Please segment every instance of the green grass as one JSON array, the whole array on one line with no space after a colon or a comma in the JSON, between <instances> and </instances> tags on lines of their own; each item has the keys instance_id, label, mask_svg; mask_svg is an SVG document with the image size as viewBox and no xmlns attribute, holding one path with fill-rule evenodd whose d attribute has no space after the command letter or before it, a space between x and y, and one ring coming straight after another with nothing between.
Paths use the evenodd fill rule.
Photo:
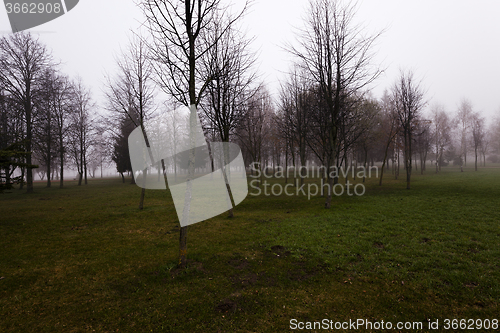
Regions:
<instances>
[{"instance_id":1,"label":"green grass","mask_svg":"<svg viewBox=\"0 0 500 333\"><path fill-rule=\"evenodd\" d=\"M290 318L302 321L319 321L326 318L336 321L363 319L388 322L407 321L423 322L427 332L427 321L450 319L499 319L500 281L500 169L467 169L462 173L449 167L437 175L429 170L425 176L413 175L412 190L406 190L404 182L386 174L383 187L378 187L376 178L368 180L365 196L334 196L331 210L323 209L324 197L250 196L235 209L235 217L229 220L225 214L188 227L188 269L177 270L179 225L172 201L167 191L146 190L145 210L138 211L140 188L117 179L91 180L89 185L79 187L73 182L67 182L67 188L44 188L42 183L36 184L34 194L28 195L18 190L0 195L0 284L0 332L265 332L290 331Z\"/></svg>"}]
</instances>

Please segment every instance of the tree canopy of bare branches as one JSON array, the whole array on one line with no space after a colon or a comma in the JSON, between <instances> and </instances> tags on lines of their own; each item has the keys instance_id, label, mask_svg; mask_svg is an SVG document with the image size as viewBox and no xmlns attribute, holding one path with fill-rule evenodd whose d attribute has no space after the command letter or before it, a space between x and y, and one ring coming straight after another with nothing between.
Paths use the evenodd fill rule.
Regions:
<instances>
[{"instance_id":1,"label":"tree canopy of bare branches","mask_svg":"<svg viewBox=\"0 0 500 333\"><path fill-rule=\"evenodd\" d=\"M22 32L0 38L0 85L8 94L10 99L15 102L22 111L22 115L25 125L25 140L26 162L27 166L26 170L27 190L28 193L33 192L33 167L31 162L32 158L31 154L33 141L33 99L42 88L43 77L46 69L53 64L52 56L44 45L29 33Z\"/></svg>"},{"instance_id":2,"label":"tree canopy of bare branches","mask_svg":"<svg viewBox=\"0 0 500 333\"><path fill-rule=\"evenodd\" d=\"M190 128L197 128L198 117L196 108L199 104L205 90L212 77L207 77L200 60L243 14L246 8L247 4L240 14L229 20L217 33L213 38L209 38L211 22L225 16L226 7L222 5L220 0L143 0L142 5L152 38L151 49L159 84L163 90L175 100L186 106L190 107ZM190 133L192 147L190 152L185 203L181 220L188 221L192 183L191 179L194 175L195 161L194 133ZM186 267L187 237L187 226L180 228L180 248L179 263L180 267Z\"/></svg>"},{"instance_id":3,"label":"tree canopy of bare branches","mask_svg":"<svg viewBox=\"0 0 500 333\"><path fill-rule=\"evenodd\" d=\"M341 0L310 0L305 28L299 32L299 46L288 46L289 51L299 59L298 64L306 69L310 73L313 84L318 87L324 102L324 109L326 113L324 119L329 130L324 133L327 137L322 141L328 145L324 148L327 170L333 165L338 149L339 131L342 111L346 106L349 97L355 96L364 88L379 76L380 70L371 66L372 57L371 50L380 33L370 36L366 36L361 27L355 21L356 6ZM331 204L331 191L328 191L324 207L329 208ZM333 187L333 179L328 172L329 186Z\"/></svg>"},{"instance_id":4,"label":"tree canopy of bare branches","mask_svg":"<svg viewBox=\"0 0 500 333\"><path fill-rule=\"evenodd\" d=\"M393 87L392 94L393 101L399 120L402 131L404 143L404 155L406 174L407 189L410 189L412 166L412 140L414 140L414 136L417 124L422 110L425 105L424 94L419 82L417 82L412 71L408 71L406 72L402 70L398 79Z\"/></svg>"}]
</instances>

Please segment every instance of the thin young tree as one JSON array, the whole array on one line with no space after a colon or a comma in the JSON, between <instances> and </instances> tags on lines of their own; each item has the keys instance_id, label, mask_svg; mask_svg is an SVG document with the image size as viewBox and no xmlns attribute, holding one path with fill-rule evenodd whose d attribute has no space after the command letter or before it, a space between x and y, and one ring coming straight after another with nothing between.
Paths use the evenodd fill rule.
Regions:
<instances>
[{"instance_id":1,"label":"thin young tree","mask_svg":"<svg viewBox=\"0 0 500 333\"><path fill-rule=\"evenodd\" d=\"M111 123L121 122L123 117L120 115L125 115L136 127L140 126L145 133L144 122L151 117L154 111L154 101L153 70L150 57L149 49L146 44L145 40L141 37L135 35L130 39L128 49L116 60L118 67L118 73L114 79L108 79L107 88L105 93L108 104L107 108L118 116ZM141 192L139 203L139 210L143 209L145 193L145 186L143 186ZM147 169L143 170L142 180L145 182L146 178ZM134 175L132 175L134 181Z\"/></svg>"},{"instance_id":2,"label":"thin young tree","mask_svg":"<svg viewBox=\"0 0 500 333\"><path fill-rule=\"evenodd\" d=\"M483 167L486 167L486 154L488 154L490 147L491 134L489 131L485 130L485 134L484 136L480 147L480 151L483 157Z\"/></svg>"},{"instance_id":3,"label":"thin young tree","mask_svg":"<svg viewBox=\"0 0 500 333\"><path fill-rule=\"evenodd\" d=\"M223 12L228 9L223 7L220 0L142 0L142 6L152 38L151 50L154 61L158 81L163 91L182 104L190 108L190 128L196 128L198 119L197 108L207 86L212 79L204 75L205 71L201 67L201 57L213 47L213 43L207 45L200 36L211 33L208 30L213 19L224 17ZM190 196L195 163L194 133L191 133L192 143L192 148L190 153L186 192L186 198L181 219L186 223L188 219L191 202ZM179 266L185 268L187 263L187 226L182 226L180 230L180 243ZM212 40L217 42L235 21L241 17L244 10L227 23Z\"/></svg>"},{"instance_id":4,"label":"thin young tree","mask_svg":"<svg viewBox=\"0 0 500 333\"><path fill-rule=\"evenodd\" d=\"M484 143L486 134L485 127L485 118L481 117L479 113L476 112L471 115L471 128L472 144L474 148L475 160L475 171L478 171L478 155L479 157L481 147Z\"/></svg>"},{"instance_id":5,"label":"thin young tree","mask_svg":"<svg viewBox=\"0 0 500 333\"><path fill-rule=\"evenodd\" d=\"M472 114L474 113L471 102L467 99L462 99L457 112L455 121L457 124L460 137L460 155L463 161L463 166L466 167L467 155L469 148Z\"/></svg>"}]
</instances>

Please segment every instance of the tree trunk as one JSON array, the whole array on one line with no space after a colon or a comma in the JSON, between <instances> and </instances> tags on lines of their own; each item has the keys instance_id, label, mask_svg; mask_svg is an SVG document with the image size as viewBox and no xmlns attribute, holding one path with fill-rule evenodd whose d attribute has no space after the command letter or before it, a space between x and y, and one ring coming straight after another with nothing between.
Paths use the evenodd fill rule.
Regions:
<instances>
[{"instance_id":1,"label":"tree trunk","mask_svg":"<svg viewBox=\"0 0 500 333\"><path fill-rule=\"evenodd\" d=\"M139 206L139 210L143 210L144 199L145 195L146 178L147 174L147 168L143 170L143 186L142 186L140 199Z\"/></svg>"},{"instance_id":2,"label":"tree trunk","mask_svg":"<svg viewBox=\"0 0 500 333\"><path fill-rule=\"evenodd\" d=\"M333 162L330 157L329 159L328 157L327 165L327 181L328 179L329 189L327 195L326 194L325 207L326 209L330 209L331 208L331 204L334 181L333 182L333 177L331 177L330 172L328 172L330 170L330 166L334 163Z\"/></svg>"},{"instance_id":3,"label":"tree trunk","mask_svg":"<svg viewBox=\"0 0 500 333\"><path fill-rule=\"evenodd\" d=\"M368 153L368 149L369 148L365 147L365 153L364 162L364 166L363 181L361 182L365 183L366 175L367 159Z\"/></svg>"},{"instance_id":4,"label":"tree trunk","mask_svg":"<svg viewBox=\"0 0 500 333\"><path fill-rule=\"evenodd\" d=\"M46 187L49 188L51 187L51 146L50 141L51 143L51 139L50 134L48 139L47 156L47 182ZM50 117L49 120L50 122Z\"/></svg>"},{"instance_id":5,"label":"tree trunk","mask_svg":"<svg viewBox=\"0 0 500 333\"><path fill-rule=\"evenodd\" d=\"M408 142L405 142L405 147L408 143L407 153L405 159L408 162L406 166L405 164L407 176L407 189L410 189L410 182L412 167L412 156L411 141L412 139L411 134L411 130L408 130L407 138ZM406 136L405 139L406 141Z\"/></svg>"},{"instance_id":6,"label":"tree trunk","mask_svg":"<svg viewBox=\"0 0 500 333\"><path fill-rule=\"evenodd\" d=\"M379 186L383 185L382 184L382 182L384 171L384 169L386 162L388 154L388 151L390 144L391 141L390 140L386 147L384 157L382 166L381 171L379 182ZM393 164L394 166L394 163ZM365 171L366 173L366 170Z\"/></svg>"},{"instance_id":7,"label":"tree trunk","mask_svg":"<svg viewBox=\"0 0 500 333\"><path fill-rule=\"evenodd\" d=\"M184 268L186 267L187 263L187 226L180 228L180 248L179 263L179 267Z\"/></svg>"},{"instance_id":8,"label":"tree trunk","mask_svg":"<svg viewBox=\"0 0 500 333\"><path fill-rule=\"evenodd\" d=\"M288 182L288 144L285 144L285 186Z\"/></svg>"},{"instance_id":9,"label":"tree trunk","mask_svg":"<svg viewBox=\"0 0 500 333\"><path fill-rule=\"evenodd\" d=\"M21 177L20 190L22 190L24 186L24 181L25 171L25 167L21 167Z\"/></svg>"},{"instance_id":10,"label":"tree trunk","mask_svg":"<svg viewBox=\"0 0 500 333\"><path fill-rule=\"evenodd\" d=\"M477 147L475 150L475 171L479 170L478 169L477 163L478 161Z\"/></svg>"},{"instance_id":11,"label":"tree trunk","mask_svg":"<svg viewBox=\"0 0 500 333\"><path fill-rule=\"evenodd\" d=\"M87 185L88 184L87 179L88 178L87 175L87 166L86 157L84 157L84 175L85 185Z\"/></svg>"},{"instance_id":12,"label":"tree trunk","mask_svg":"<svg viewBox=\"0 0 500 333\"><path fill-rule=\"evenodd\" d=\"M333 181L333 177L330 177L330 175L327 175L328 182L329 186L329 190L326 196L325 204L325 208L328 209L332 208L331 207L332 195L334 182Z\"/></svg>"},{"instance_id":13,"label":"tree trunk","mask_svg":"<svg viewBox=\"0 0 500 333\"><path fill-rule=\"evenodd\" d=\"M395 179L397 180L399 175L400 167L400 154L399 149L398 147L397 154L397 161L395 171Z\"/></svg>"},{"instance_id":14,"label":"tree trunk","mask_svg":"<svg viewBox=\"0 0 500 333\"><path fill-rule=\"evenodd\" d=\"M157 169L158 167L158 176L157 174L158 178L157 181L160 182L161 178L161 161L159 161L158 164Z\"/></svg>"},{"instance_id":15,"label":"tree trunk","mask_svg":"<svg viewBox=\"0 0 500 333\"><path fill-rule=\"evenodd\" d=\"M27 99L25 103L26 119L26 126L27 130L26 135L26 152L29 152L26 156L26 162L28 165L26 169L27 173L26 175L27 185L27 193L33 193L34 190L33 185L33 171L31 166L32 164L32 158L31 154L32 150L32 113L31 98L30 94L31 88L29 82L26 87Z\"/></svg>"},{"instance_id":16,"label":"tree trunk","mask_svg":"<svg viewBox=\"0 0 500 333\"><path fill-rule=\"evenodd\" d=\"M63 169L64 165L64 155L62 138L60 138L60 183L59 187L62 188L63 188L63 179L64 173Z\"/></svg>"},{"instance_id":17,"label":"tree trunk","mask_svg":"<svg viewBox=\"0 0 500 333\"><path fill-rule=\"evenodd\" d=\"M5 183L6 183L8 187L10 183L10 177L11 173L10 170L10 166L8 165L4 168L5 172Z\"/></svg>"}]
</instances>

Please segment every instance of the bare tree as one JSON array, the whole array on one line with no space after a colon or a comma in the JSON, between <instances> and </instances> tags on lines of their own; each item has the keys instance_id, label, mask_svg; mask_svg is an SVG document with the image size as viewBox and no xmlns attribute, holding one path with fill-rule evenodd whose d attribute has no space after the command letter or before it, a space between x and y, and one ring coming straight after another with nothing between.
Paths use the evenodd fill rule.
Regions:
<instances>
[{"instance_id":1,"label":"bare tree","mask_svg":"<svg viewBox=\"0 0 500 333\"><path fill-rule=\"evenodd\" d=\"M43 79L42 88L39 94L33 98L33 113L36 119L34 131L36 139L33 143L34 152L38 159L45 168L47 176L47 187L51 187L51 179L52 171L55 166L56 159L58 155L57 142L57 114L56 95L58 92L58 80L57 73L51 68L47 68L44 74Z\"/></svg>"},{"instance_id":2,"label":"bare tree","mask_svg":"<svg viewBox=\"0 0 500 333\"><path fill-rule=\"evenodd\" d=\"M271 131L270 130L273 112L273 107L271 98L269 93L265 87L261 86L256 94L248 102L247 113L237 132L239 140L238 140L245 154L249 155L252 161L258 163L257 165L261 168L264 161L265 149L266 143L270 136ZM259 170L261 175L262 177L262 170Z\"/></svg>"},{"instance_id":3,"label":"bare tree","mask_svg":"<svg viewBox=\"0 0 500 333\"><path fill-rule=\"evenodd\" d=\"M415 127L416 131L416 135L415 142L416 146L415 165L417 170L417 154L420 159L420 171L423 176L426 166L427 155L431 149L432 142L431 141L431 121L428 119L420 118Z\"/></svg>"},{"instance_id":4,"label":"bare tree","mask_svg":"<svg viewBox=\"0 0 500 333\"><path fill-rule=\"evenodd\" d=\"M483 157L483 167L486 167L486 154L488 154L490 149L491 138L491 134L489 131L485 131L485 135L484 136L480 147L480 151Z\"/></svg>"},{"instance_id":5,"label":"bare tree","mask_svg":"<svg viewBox=\"0 0 500 333\"><path fill-rule=\"evenodd\" d=\"M386 90L381 102L382 107L381 118L380 120L381 124L382 135L384 142L385 147L383 160L379 182L379 186L381 186L384 172L384 168L387 160L388 154L389 149L391 145L395 146L395 140L398 134L400 127L399 129L398 115L395 109L394 104Z\"/></svg>"},{"instance_id":6,"label":"bare tree","mask_svg":"<svg viewBox=\"0 0 500 333\"><path fill-rule=\"evenodd\" d=\"M404 160L405 164L407 189L410 189L412 166L412 143L414 139L415 127L420 116L420 113L425 104L424 97L424 93L419 83L416 82L412 71L407 72L401 71L398 79L394 85L392 91L394 103L401 127L404 143Z\"/></svg>"},{"instance_id":7,"label":"bare tree","mask_svg":"<svg viewBox=\"0 0 500 333\"><path fill-rule=\"evenodd\" d=\"M466 166L467 154L469 148L468 144L470 140L471 117L473 113L472 105L470 101L466 99L463 99L460 104L455 120L458 125L458 129L460 134L460 155L463 160L463 166ZM463 171L463 167L461 170Z\"/></svg>"},{"instance_id":8,"label":"bare tree","mask_svg":"<svg viewBox=\"0 0 500 333\"><path fill-rule=\"evenodd\" d=\"M280 97L281 101L280 109L282 110L283 122L289 134L289 149L294 155L294 146L297 145L300 165L305 167L307 153L308 143L311 133L312 120L314 104L314 100L316 97L314 90L311 89L310 82L307 78L308 73L302 70L297 66L295 66L286 81L281 87ZM300 175L300 186L304 181L303 168L300 168L299 177Z\"/></svg>"},{"instance_id":9,"label":"bare tree","mask_svg":"<svg viewBox=\"0 0 500 333\"><path fill-rule=\"evenodd\" d=\"M97 126L96 131L91 148L89 162L90 174L92 178L96 178L95 172L100 168L100 177L103 178L103 168L109 165L110 161L111 161L110 157L112 154L112 144L109 136L106 135L106 128L103 126Z\"/></svg>"},{"instance_id":10,"label":"bare tree","mask_svg":"<svg viewBox=\"0 0 500 333\"><path fill-rule=\"evenodd\" d=\"M285 85L281 85L279 105L273 121L278 135L281 139L284 145L284 160L286 173L285 174L285 183L288 183L288 178L289 174L288 171L289 153L292 157L293 164L294 162L294 143L295 133L292 120L293 108L292 97L287 86L289 84L285 83Z\"/></svg>"},{"instance_id":11,"label":"bare tree","mask_svg":"<svg viewBox=\"0 0 500 333\"><path fill-rule=\"evenodd\" d=\"M23 111L24 115L26 141L25 142L27 169L26 167L27 193L33 192L33 176L31 158L33 135L33 97L39 93L43 76L46 68L52 65L52 58L46 47L42 44L29 33L21 32L0 38L0 83L10 96L19 106Z\"/></svg>"},{"instance_id":12,"label":"bare tree","mask_svg":"<svg viewBox=\"0 0 500 333\"><path fill-rule=\"evenodd\" d=\"M443 154L445 150L451 143L451 135L450 137L451 125L450 120L443 106L439 104L434 104L431 109L432 132L433 140L435 146L436 174L440 171L443 159Z\"/></svg>"},{"instance_id":13,"label":"bare tree","mask_svg":"<svg viewBox=\"0 0 500 333\"><path fill-rule=\"evenodd\" d=\"M480 114L476 112L471 114L471 118L470 119L471 123L471 127L472 143L474 148L475 158L475 171L479 170L478 169L478 156L480 152L481 147L484 143L486 133L485 130L485 120Z\"/></svg>"},{"instance_id":14,"label":"bare tree","mask_svg":"<svg viewBox=\"0 0 500 333\"><path fill-rule=\"evenodd\" d=\"M254 69L255 55L249 51L249 45L252 40L245 38L244 34L233 25L230 25L231 17L216 18L211 22L210 29L203 34L206 45L211 46L202 58L203 66L207 72L205 77L210 78L207 85L204 99L200 104L205 122L205 130L213 130L219 141L228 143L245 115L247 102L255 93L256 89L254 85L257 75ZM225 161L222 166L227 189L231 199L232 195L224 166L229 162ZM233 208L228 211L229 217L234 217Z\"/></svg>"},{"instance_id":15,"label":"bare tree","mask_svg":"<svg viewBox=\"0 0 500 333\"><path fill-rule=\"evenodd\" d=\"M490 139L489 138L489 143L492 152L498 155L500 154L500 108L497 114L497 116L493 118L491 125L490 123L489 135Z\"/></svg>"},{"instance_id":16,"label":"bare tree","mask_svg":"<svg viewBox=\"0 0 500 333\"><path fill-rule=\"evenodd\" d=\"M333 165L336 156L341 110L345 107L346 101L349 97L356 94L374 80L380 73L379 69L374 69L369 65L372 58L370 51L379 34L372 35L367 37L361 28L354 21L356 7L344 1L338 0L310 0L309 9L307 15L306 28L299 32L299 47L290 46L288 50L300 60L299 64L305 68L311 75L313 81L318 87L325 106L326 115L325 120L328 126L327 137L324 141L327 145L324 150L327 170ZM330 208L331 202L331 191L328 192L325 203L325 208ZM328 176L330 189L333 185L333 179L328 171Z\"/></svg>"},{"instance_id":17,"label":"bare tree","mask_svg":"<svg viewBox=\"0 0 500 333\"><path fill-rule=\"evenodd\" d=\"M150 53L143 38L134 35L130 40L128 50L122 54L121 58L117 59L118 71L116 78L112 81L108 79L106 95L108 102L108 110L116 113L125 115L136 127L140 126L145 132L144 121L151 117L154 110L153 106L154 100L154 89L152 85L152 81L153 69L150 60ZM143 210L145 191L145 186L143 186L141 192L139 204L139 209ZM145 183L147 169L143 171L142 179ZM121 122L123 117L118 117L113 123Z\"/></svg>"},{"instance_id":18,"label":"bare tree","mask_svg":"<svg viewBox=\"0 0 500 333\"><path fill-rule=\"evenodd\" d=\"M155 61L158 80L162 89L173 98L191 109L190 120L191 128L196 128L196 123L198 118L196 109L211 78L207 78L200 64L200 58L212 48L213 44L206 45L200 35L208 35L208 28L213 19L224 17L225 8L221 6L220 0L143 0L142 5L153 41L151 45L152 57ZM192 133L192 148L190 153L186 192L186 198L183 211L182 221L187 222L191 200L192 178L194 174L195 160L194 133ZM185 267L187 262L187 226L182 226L180 230L180 244L179 267ZM231 20L219 31L219 35L210 40L218 41L230 26L241 16L243 12Z\"/></svg>"},{"instance_id":19,"label":"bare tree","mask_svg":"<svg viewBox=\"0 0 500 333\"><path fill-rule=\"evenodd\" d=\"M363 160L363 171L367 170L369 151L373 149L374 144L377 133L375 129L379 120L381 110L381 106L379 102L372 98L364 98L358 103L356 107L352 108L349 116L344 118L351 121L346 122L349 129L349 133L348 138L345 142L345 150L353 146L353 151L356 150L363 156L356 156L355 165L354 167L357 169L358 160ZM364 175L362 182L365 182L366 178ZM362 174L366 175L366 171Z\"/></svg>"},{"instance_id":20,"label":"bare tree","mask_svg":"<svg viewBox=\"0 0 500 333\"><path fill-rule=\"evenodd\" d=\"M57 142L57 146L59 163L60 182L59 187L63 189L64 179L64 165L67 151L66 150L66 142L68 134L71 128L70 123L69 116L73 110L72 98L74 95L74 86L68 77L58 75L55 79L53 87L53 95L55 126L55 134Z\"/></svg>"},{"instance_id":21,"label":"bare tree","mask_svg":"<svg viewBox=\"0 0 500 333\"><path fill-rule=\"evenodd\" d=\"M247 101L251 99L257 89L254 87L257 74L254 68L255 54L248 50L252 40L245 37L243 33L234 26L228 25L232 18L222 18L212 21L210 32L205 38L205 44L211 46L202 58L203 66L207 72L205 76L210 79L206 87L204 100L200 105L208 126L214 129L220 141L229 142L232 135L245 115Z\"/></svg>"},{"instance_id":22,"label":"bare tree","mask_svg":"<svg viewBox=\"0 0 500 333\"><path fill-rule=\"evenodd\" d=\"M84 177L85 186L87 183L88 173L87 166L89 149L92 144L92 136L94 127L92 114L92 110L95 106L91 98L90 91L85 87L79 78L74 87L74 93L72 99L73 107L70 115L71 123L69 146L71 156L77 168L78 176L78 185L81 185Z\"/></svg>"}]
</instances>

